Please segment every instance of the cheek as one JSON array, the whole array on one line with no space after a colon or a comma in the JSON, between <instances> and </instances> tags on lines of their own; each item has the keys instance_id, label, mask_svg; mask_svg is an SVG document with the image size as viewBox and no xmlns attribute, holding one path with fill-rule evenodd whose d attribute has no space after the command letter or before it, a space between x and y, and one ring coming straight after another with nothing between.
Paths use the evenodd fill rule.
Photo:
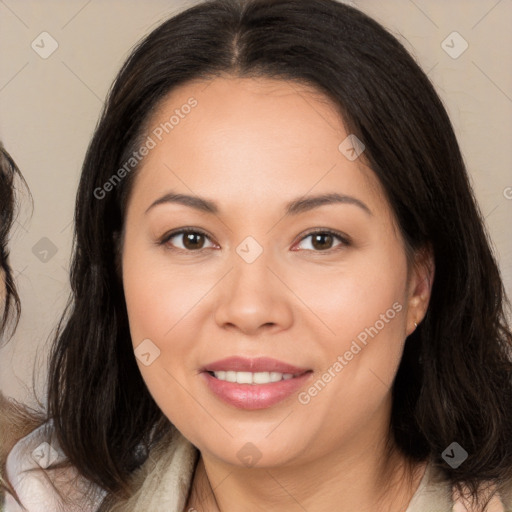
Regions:
<instances>
[{"instance_id":1,"label":"cheek","mask_svg":"<svg viewBox=\"0 0 512 512\"><path fill-rule=\"evenodd\" d=\"M380 331L391 331L400 332L404 317L396 310L404 310L407 269L405 255L393 246L384 247L369 251L364 254L354 253L337 267L331 266L308 274L304 272L300 277L296 275L294 287L298 295L303 298L310 310L316 314L320 329L326 334L325 339L339 340L342 345L376 324ZM335 341L333 345L339 348ZM364 342L364 333L361 337Z\"/></svg>"},{"instance_id":2,"label":"cheek","mask_svg":"<svg viewBox=\"0 0 512 512\"><path fill-rule=\"evenodd\" d=\"M385 422L386 406L390 398L390 390L400 362L404 338L403 334L404 310L402 301L396 300L398 294L394 292L393 286L385 289L381 280L381 288L374 289L374 293L364 293L361 286L351 286L341 290L343 297L332 310L332 316L324 316L335 332L335 336L327 334L317 338L316 350L322 348L324 364L310 386L301 391L297 398L301 413L308 418L318 418L311 423L319 436L340 442L357 435L363 425L375 425L376 417Z\"/></svg>"},{"instance_id":3,"label":"cheek","mask_svg":"<svg viewBox=\"0 0 512 512\"><path fill-rule=\"evenodd\" d=\"M170 287L161 269L156 265L151 251L147 250L147 243L140 236L127 230L122 259L122 267L123 285L129 323L131 338L138 364L144 379L154 377L155 369L161 367L163 351L163 347L161 342L162 334L170 329L172 320L169 315L176 305L176 286ZM142 353L151 355L144 358L139 357Z\"/></svg>"},{"instance_id":4,"label":"cheek","mask_svg":"<svg viewBox=\"0 0 512 512\"><path fill-rule=\"evenodd\" d=\"M137 251L132 252L127 247L123 262L123 282L131 337L137 363L143 379L150 393L160 408L173 424L181 426L184 417L188 418L193 412L195 403L184 390L183 385L194 373L194 365L190 333L198 326L193 324L193 306L198 302L200 290L187 279L192 273L169 271L169 266L162 267L149 252Z\"/></svg>"},{"instance_id":5,"label":"cheek","mask_svg":"<svg viewBox=\"0 0 512 512\"><path fill-rule=\"evenodd\" d=\"M145 380L148 370L152 375L156 372L168 372L177 377L187 377L196 370L197 344L193 342L201 337L201 330L205 322L207 295L216 282L216 275L199 271L197 265L191 264L171 265L163 250L140 248L143 244L133 243L130 247L127 243L123 257L123 284L133 347L137 357L138 348L145 340L149 340L156 346L155 350L158 354L158 359L149 367L139 364ZM172 383L167 374L167 381Z\"/></svg>"},{"instance_id":6,"label":"cheek","mask_svg":"<svg viewBox=\"0 0 512 512\"><path fill-rule=\"evenodd\" d=\"M144 270L143 264L127 269L123 277L123 282L131 335L134 346L136 346L144 339L148 339L157 340L156 334L164 328L165 316L165 305L168 303L169 299L164 292L165 288L158 285L152 270Z\"/></svg>"},{"instance_id":7,"label":"cheek","mask_svg":"<svg viewBox=\"0 0 512 512\"><path fill-rule=\"evenodd\" d=\"M318 385L303 397L303 403L311 401L312 409L330 407L334 414L346 415L346 410L358 411L363 414L372 410L386 395L392 383L400 362L405 338L406 317L405 313L407 268L406 258L399 246L380 244L381 249L369 252L365 256L335 272L316 273L314 277L303 281L301 291L297 294L308 299L308 306L322 321L317 331L324 333L316 339L321 344L325 359L325 366ZM343 396L344 407L340 407L340 396Z\"/></svg>"},{"instance_id":8,"label":"cheek","mask_svg":"<svg viewBox=\"0 0 512 512\"><path fill-rule=\"evenodd\" d=\"M196 297L204 286L194 282L195 279L199 280L197 273L189 268L169 265L164 253L164 249L151 247L146 248L147 242L135 239L126 243L123 255L123 284L131 332L134 345L146 338L158 340L163 340L179 319L185 316L192 306L198 299Z\"/></svg>"}]
</instances>

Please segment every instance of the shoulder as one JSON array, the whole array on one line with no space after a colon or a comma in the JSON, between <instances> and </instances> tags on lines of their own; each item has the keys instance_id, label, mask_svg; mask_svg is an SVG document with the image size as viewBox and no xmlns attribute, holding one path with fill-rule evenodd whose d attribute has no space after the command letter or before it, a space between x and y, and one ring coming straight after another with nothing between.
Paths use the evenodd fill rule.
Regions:
<instances>
[{"instance_id":1,"label":"shoulder","mask_svg":"<svg viewBox=\"0 0 512 512\"><path fill-rule=\"evenodd\" d=\"M54 435L52 420L48 421L28 434L17 442L7 456L6 467L6 475L23 507L29 512L43 510L50 511L67 510L71 512L92 512L96 510L104 496L103 491L80 476L75 467L65 464L67 458L63 453ZM16 512L21 509L12 496L7 495L4 512ZM52 465L64 463L57 469L52 469Z\"/></svg>"},{"instance_id":2,"label":"shoulder","mask_svg":"<svg viewBox=\"0 0 512 512\"><path fill-rule=\"evenodd\" d=\"M505 512L512 512L512 478L511 478L502 485L499 492L502 503L504 507Z\"/></svg>"},{"instance_id":3,"label":"shoulder","mask_svg":"<svg viewBox=\"0 0 512 512\"><path fill-rule=\"evenodd\" d=\"M165 510L169 512L183 512L191 487L194 473L199 457L199 450L174 427L152 448L146 462L133 474L131 483L134 492L130 498L118 503L112 510L119 512L132 512L136 510Z\"/></svg>"},{"instance_id":4,"label":"shoulder","mask_svg":"<svg viewBox=\"0 0 512 512\"><path fill-rule=\"evenodd\" d=\"M475 509L468 500L460 496L456 488L449 485L441 468L429 461L426 466L424 475L417 490L406 511L407 512L476 512ZM512 512L512 480L498 488L494 485L482 485L479 495L483 503L490 499L485 512ZM464 492L468 491L467 487L463 486Z\"/></svg>"},{"instance_id":5,"label":"shoulder","mask_svg":"<svg viewBox=\"0 0 512 512\"><path fill-rule=\"evenodd\" d=\"M512 480L508 480L500 485L499 486L492 482L482 483L479 493L479 499L481 499L481 503L486 505L485 510L487 512L512 512ZM477 506L473 506L469 501L459 495L455 488L453 491L454 505L453 512L477 512Z\"/></svg>"}]
</instances>

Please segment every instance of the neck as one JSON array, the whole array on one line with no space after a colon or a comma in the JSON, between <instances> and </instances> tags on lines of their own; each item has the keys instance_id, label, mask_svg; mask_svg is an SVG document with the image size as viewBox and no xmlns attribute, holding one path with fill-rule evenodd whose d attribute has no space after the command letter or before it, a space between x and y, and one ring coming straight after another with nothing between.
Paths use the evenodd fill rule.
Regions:
<instances>
[{"instance_id":1,"label":"neck","mask_svg":"<svg viewBox=\"0 0 512 512\"><path fill-rule=\"evenodd\" d=\"M275 511L284 512L302 510L313 512L332 510L339 512L368 512L376 510L383 512L405 510L418 487L425 470L426 464L410 464L397 450L383 442L366 444L365 449L334 451L325 456L301 465L273 468L242 468L225 465L217 460L201 456L198 462L186 511L231 512L242 510L249 512Z\"/></svg>"}]
</instances>

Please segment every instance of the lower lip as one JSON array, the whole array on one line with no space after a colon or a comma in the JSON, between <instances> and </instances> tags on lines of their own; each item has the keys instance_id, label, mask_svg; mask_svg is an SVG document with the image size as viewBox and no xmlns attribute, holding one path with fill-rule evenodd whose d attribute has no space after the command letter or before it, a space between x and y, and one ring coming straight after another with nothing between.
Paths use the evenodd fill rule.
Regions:
<instances>
[{"instance_id":1,"label":"lower lip","mask_svg":"<svg viewBox=\"0 0 512 512\"><path fill-rule=\"evenodd\" d=\"M242 384L229 382L220 380L206 372L202 373L210 390L225 402L240 409L251 410L261 409L270 407L284 400L301 388L310 377L312 373L310 371L297 377L272 383L264 384Z\"/></svg>"}]
</instances>

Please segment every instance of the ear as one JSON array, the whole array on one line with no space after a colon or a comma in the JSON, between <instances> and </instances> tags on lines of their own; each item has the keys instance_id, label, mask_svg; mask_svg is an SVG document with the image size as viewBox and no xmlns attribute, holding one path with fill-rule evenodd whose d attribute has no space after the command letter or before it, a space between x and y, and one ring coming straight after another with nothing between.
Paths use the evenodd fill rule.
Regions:
<instances>
[{"instance_id":1,"label":"ear","mask_svg":"<svg viewBox=\"0 0 512 512\"><path fill-rule=\"evenodd\" d=\"M414 261L411 268L408 284L407 316L406 335L410 335L416 328L415 323L420 324L426 314L430 300L435 271L434 254L432 247L429 243L415 253Z\"/></svg>"}]
</instances>

